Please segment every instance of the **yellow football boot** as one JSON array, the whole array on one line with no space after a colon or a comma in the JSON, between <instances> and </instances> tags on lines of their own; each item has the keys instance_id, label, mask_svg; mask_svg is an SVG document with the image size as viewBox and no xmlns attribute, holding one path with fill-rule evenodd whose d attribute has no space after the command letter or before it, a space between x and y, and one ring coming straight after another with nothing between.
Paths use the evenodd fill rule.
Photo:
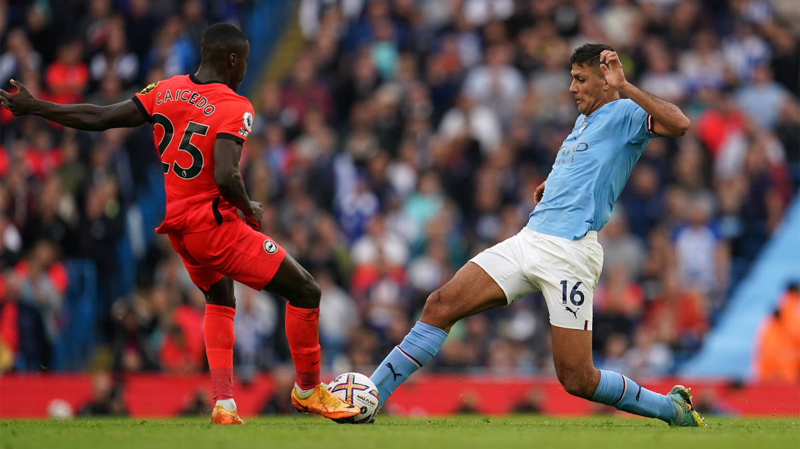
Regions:
<instances>
[{"instance_id":1,"label":"yellow football boot","mask_svg":"<svg viewBox=\"0 0 800 449\"><path fill-rule=\"evenodd\" d=\"M672 401L676 409L676 418L670 424L670 426L677 427L707 427L703 418L694 410L691 393L691 389L680 385L675 385L667 396Z\"/></svg>"}]
</instances>

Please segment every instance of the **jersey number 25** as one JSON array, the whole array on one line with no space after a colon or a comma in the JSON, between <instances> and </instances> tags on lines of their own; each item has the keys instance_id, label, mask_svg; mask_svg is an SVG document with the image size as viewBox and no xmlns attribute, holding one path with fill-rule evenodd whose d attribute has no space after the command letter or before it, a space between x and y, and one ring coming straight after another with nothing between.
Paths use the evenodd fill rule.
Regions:
<instances>
[{"instance_id":1,"label":"jersey number 25","mask_svg":"<svg viewBox=\"0 0 800 449\"><path fill-rule=\"evenodd\" d=\"M208 133L209 126L190 121L187 126L184 132L177 150L187 152L192 158L192 164L188 167L182 167L174 160L171 165L167 162L162 161L163 171L165 175L169 173L170 167L178 177L188 180L194 178L199 175L202 170L204 163L203 153L195 146L191 144L191 139L194 134L204 136ZM157 147L161 158L171 143L174 133L174 127L171 121L165 115L157 113L153 115L154 126L157 125L161 126L164 132L162 137Z\"/></svg>"}]
</instances>

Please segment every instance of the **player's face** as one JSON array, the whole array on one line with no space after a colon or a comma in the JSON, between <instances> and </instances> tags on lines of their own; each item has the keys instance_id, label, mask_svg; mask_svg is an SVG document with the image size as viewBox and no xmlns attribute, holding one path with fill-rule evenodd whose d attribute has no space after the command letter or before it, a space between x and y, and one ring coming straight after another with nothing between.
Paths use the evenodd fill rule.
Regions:
<instances>
[{"instance_id":1,"label":"player's face","mask_svg":"<svg viewBox=\"0 0 800 449\"><path fill-rule=\"evenodd\" d=\"M569 90L572 93L577 105L578 111L583 114L588 115L605 103L606 81L599 71L583 65L573 64L571 72L572 80Z\"/></svg>"}]
</instances>

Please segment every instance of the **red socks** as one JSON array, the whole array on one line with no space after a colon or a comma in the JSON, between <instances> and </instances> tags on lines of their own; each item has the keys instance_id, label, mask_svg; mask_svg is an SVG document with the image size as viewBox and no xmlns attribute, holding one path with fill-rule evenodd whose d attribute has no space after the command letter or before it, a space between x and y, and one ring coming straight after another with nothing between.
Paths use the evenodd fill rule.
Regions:
<instances>
[{"instance_id":1,"label":"red socks","mask_svg":"<svg viewBox=\"0 0 800 449\"><path fill-rule=\"evenodd\" d=\"M319 314L319 308L308 309L293 307L287 303L285 327L288 342L296 370L296 383L302 389L314 389L320 382L320 361L321 351L319 343L319 330L318 326Z\"/></svg>"},{"instance_id":2,"label":"red socks","mask_svg":"<svg viewBox=\"0 0 800 449\"><path fill-rule=\"evenodd\" d=\"M214 401L232 399L232 382L233 348L235 339L234 324L235 309L223 306L207 304L205 309L204 324L204 337L207 356L211 373Z\"/></svg>"},{"instance_id":3,"label":"red socks","mask_svg":"<svg viewBox=\"0 0 800 449\"><path fill-rule=\"evenodd\" d=\"M232 398L232 370L233 348L235 339L234 328L235 308L206 304L204 321L204 336L207 356L211 373L214 401ZM314 389L320 382L320 359L321 353L318 328L319 308L309 309L298 308L287 304L285 329L296 372L296 384L303 389Z\"/></svg>"}]
</instances>

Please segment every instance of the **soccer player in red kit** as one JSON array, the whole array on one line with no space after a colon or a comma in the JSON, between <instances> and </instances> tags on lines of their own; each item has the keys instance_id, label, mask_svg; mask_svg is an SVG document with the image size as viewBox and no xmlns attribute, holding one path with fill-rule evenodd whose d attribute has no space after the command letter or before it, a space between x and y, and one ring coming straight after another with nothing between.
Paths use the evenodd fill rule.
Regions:
<instances>
[{"instance_id":1,"label":"soccer player in red kit","mask_svg":"<svg viewBox=\"0 0 800 449\"><path fill-rule=\"evenodd\" d=\"M218 424L241 424L232 395L232 366L235 306L233 279L257 290L264 290L287 298L286 333L296 372L296 383L290 397L297 410L315 413L333 419L348 419L359 413L359 409L338 399L320 383L320 353L318 325L320 290L312 276L270 238L259 232L263 212L261 204L249 200L239 170L239 162L243 145L253 125L253 107L247 99L235 93L245 74L249 55L249 43L243 32L233 25L220 23L208 27L202 39L200 67L194 75L175 76L148 86L129 100L104 107L89 104L59 105L34 98L21 83L10 81L19 91L13 94L0 90L0 102L15 115L33 114L66 126L84 130L101 131L111 128L137 126L151 122L163 169L167 197L165 219L156 232L168 235L174 249L181 257L195 285L203 291L207 301L203 330L215 401L212 422Z\"/></svg>"}]
</instances>

